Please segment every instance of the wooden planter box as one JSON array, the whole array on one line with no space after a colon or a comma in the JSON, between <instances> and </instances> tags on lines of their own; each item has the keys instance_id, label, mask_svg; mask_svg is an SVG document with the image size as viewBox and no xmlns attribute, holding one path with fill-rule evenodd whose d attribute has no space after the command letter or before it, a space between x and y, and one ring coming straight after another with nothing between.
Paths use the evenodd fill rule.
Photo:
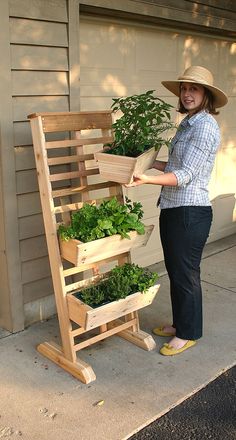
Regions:
<instances>
[{"instance_id":1,"label":"wooden planter box","mask_svg":"<svg viewBox=\"0 0 236 440\"><path fill-rule=\"evenodd\" d=\"M160 285L155 285L148 289L146 293L138 292L127 296L126 298L111 302L96 308L93 308L87 305L70 293L67 296L67 302L70 319L78 324L86 330L90 330L112 321L118 318L147 306L152 303L159 289Z\"/></svg>"},{"instance_id":2,"label":"wooden planter box","mask_svg":"<svg viewBox=\"0 0 236 440\"><path fill-rule=\"evenodd\" d=\"M76 266L83 264L88 264L108 258L129 251L134 248L145 246L150 237L154 227L154 225L145 226L145 234L139 234L135 231L129 232L130 239L122 238L119 234L85 243L75 239L72 239L66 242L59 238L61 255L64 259L71 262Z\"/></svg>"},{"instance_id":3,"label":"wooden planter box","mask_svg":"<svg viewBox=\"0 0 236 440\"><path fill-rule=\"evenodd\" d=\"M103 152L97 152L93 154L98 164L100 175L105 179L109 181L114 181L118 183L127 184L131 182L133 178L133 175L145 173L144 172L151 166L155 159L157 155L158 151L153 147L142 154L136 158L129 157L125 156L115 155Z\"/></svg>"}]
</instances>

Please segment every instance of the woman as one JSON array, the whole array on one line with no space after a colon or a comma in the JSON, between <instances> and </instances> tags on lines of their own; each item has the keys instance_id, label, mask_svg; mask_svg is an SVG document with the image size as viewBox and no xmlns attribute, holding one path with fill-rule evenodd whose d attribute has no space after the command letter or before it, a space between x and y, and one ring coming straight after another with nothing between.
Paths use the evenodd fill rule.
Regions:
<instances>
[{"instance_id":1,"label":"woman","mask_svg":"<svg viewBox=\"0 0 236 440\"><path fill-rule=\"evenodd\" d=\"M135 186L143 184L154 184L163 186L158 203L161 209L160 218L160 232L165 262L169 278L173 320L172 324L153 329L154 333L160 336L172 336L171 341L160 349L160 353L164 355L174 355L180 353L193 346L202 335L202 295L200 277L200 263L203 249L209 234L212 218L212 210L207 188L214 163L216 153L220 143L220 134L218 125L212 115L219 114L215 109L225 105L228 100L224 92L213 85L213 77L210 71L201 66L191 66L175 81L163 81L162 84L170 91L179 97L178 112L187 115L182 121L171 143L168 162L156 160L152 167L164 173L160 175L152 176L143 174L134 177L133 182L126 186Z\"/></svg>"}]
</instances>

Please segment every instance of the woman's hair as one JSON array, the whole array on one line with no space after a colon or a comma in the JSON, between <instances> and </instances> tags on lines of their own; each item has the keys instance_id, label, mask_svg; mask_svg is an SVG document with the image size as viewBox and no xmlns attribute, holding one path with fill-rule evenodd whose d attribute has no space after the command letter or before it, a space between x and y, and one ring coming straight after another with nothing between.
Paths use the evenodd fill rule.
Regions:
<instances>
[{"instance_id":1,"label":"woman's hair","mask_svg":"<svg viewBox=\"0 0 236 440\"><path fill-rule=\"evenodd\" d=\"M194 113L198 113L200 111L205 110L212 114L216 115L220 113L216 109L214 103L214 98L210 90L205 87L204 86L204 91L205 91L203 100L201 104L196 110ZM184 114L188 113L188 112L183 105L180 99L181 98L179 98L177 111L182 114ZM180 82L180 86L181 88L181 84Z\"/></svg>"}]
</instances>

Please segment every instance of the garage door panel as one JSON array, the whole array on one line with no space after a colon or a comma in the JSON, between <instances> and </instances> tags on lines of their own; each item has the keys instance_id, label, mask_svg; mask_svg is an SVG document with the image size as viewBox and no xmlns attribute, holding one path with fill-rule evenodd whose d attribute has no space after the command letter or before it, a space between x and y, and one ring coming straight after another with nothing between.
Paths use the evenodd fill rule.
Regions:
<instances>
[{"instance_id":1,"label":"garage door panel","mask_svg":"<svg viewBox=\"0 0 236 440\"><path fill-rule=\"evenodd\" d=\"M219 151L217 156L216 163L216 176L215 195L218 196L226 195L230 193L234 193L236 189L236 148L224 148ZM235 135L236 137L236 132Z\"/></svg>"},{"instance_id":2,"label":"garage door panel","mask_svg":"<svg viewBox=\"0 0 236 440\"><path fill-rule=\"evenodd\" d=\"M233 227L236 221L235 210L236 205L235 194L229 194L224 196L219 197L213 200L213 212L215 220L212 230L212 234L216 233L220 233L222 231L226 231L232 227ZM230 234L225 234L228 235Z\"/></svg>"},{"instance_id":3,"label":"garage door panel","mask_svg":"<svg viewBox=\"0 0 236 440\"><path fill-rule=\"evenodd\" d=\"M156 263L158 257L158 261L163 260L163 253L161 248L160 235L159 233L158 218L156 217L145 221L146 224L154 224L155 226L150 239L145 247L140 248L132 250L131 253L132 262L136 264L140 264L142 266L148 266Z\"/></svg>"},{"instance_id":4,"label":"garage door panel","mask_svg":"<svg viewBox=\"0 0 236 440\"><path fill-rule=\"evenodd\" d=\"M146 71L154 72L163 77L168 70L174 74L177 62L177 58L178 54L177 49L178 39L175 33L170 33L159 32L157 41L157 32L153 30L152 31L144 30L137 30L136 35L136 65L137 71L141 74Z\"/></svg>"},{"instance_id":5,"label":"garage door panel","mask_svg":"<svg viewBox=\"0 0 236 440\"><path fill-rule=\"evenodd\" d=\"M180 72L186 68L190 65L202 65L212 71L214 77L218 77L218 66L220 43L221 43L220 39L217 43L217 40L209 38L205 38L198 36L179 35L179 56L182 61L182 66L180 66Z\"/></svg>"},{"instance_id":6,"label":"garage door panel","mask_svg":"<svg viewBox=\"0 0 236 440\"><path fill-rule=\"evenodd\" d=\"M106 69L109 71L112 69L124 69L126 60L130 50L130 53L135 45L134 36L134 31L126 29L128 27L117 24L101 23L96 23L92 22L88 27L86 23L81 23L80 30L81 42L80 55L81 67L86 66L86 68L90 67L103 70ZM108 52L110 56L107 56Z\"/></svg>"},{"instance_id":7,"label":"garage door panel","mask_svg":"<svg viewBox=\"0 0 236 440\"><path fill-rule=\"evenodd\" d=\"M232 97L230 96L228 101L227 106L224 107L220 109L220 113L217 119L220 124L221 128L221 133L225 131L230 131L235 128L235 115L236 101L236 97Z\"/></svg>"}]
</instances>

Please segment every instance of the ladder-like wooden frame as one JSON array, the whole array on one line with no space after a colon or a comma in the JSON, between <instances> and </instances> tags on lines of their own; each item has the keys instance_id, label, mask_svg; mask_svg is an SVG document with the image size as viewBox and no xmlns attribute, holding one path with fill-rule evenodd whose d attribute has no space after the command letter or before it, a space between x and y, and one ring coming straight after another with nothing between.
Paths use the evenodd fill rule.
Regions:
<instances>
[{"instance_id":1,"label":"ladder-like wooden frame","mask_svg":"<svg viewBox=\"0 0 236 440\"><path fill-rule=\"evenodd\" d=\"M82 207L85 202L99 204L104 197L92 195L107 190L107 199L114 196L123 201L122 188L119 184L112 182L89 182L90 176L99 174L94 158L94 153L106 143L112 141L112 116L111 111L98 111L96 112L72 112L38 113L27 116L30 120L43 216L50 263L60 330L61 338L61 347L52 342L42 343L37 347L38 351L86 384L93 381L96 377L91 366L78 358L76 354L79 350L115 334L149 351L155 348L155 343L152 336L140 330L137 309L118 319L113 319L106 323L98 326L96 335L89 335L87 330L77 323L72 318L80 307L73 309L73 300L71 293L92 282L97 278L102 277L101 272L105 265L115 261L120 264L130 261L130 251L90 264L75 267L64 261L61 257L57 233L58 225L62 221L66 223L70 222L70 213ZM79 343L74 340L83 334L83 340ZM85 341L84 334L88 337Z\"/></svg>"}]
</instances>

